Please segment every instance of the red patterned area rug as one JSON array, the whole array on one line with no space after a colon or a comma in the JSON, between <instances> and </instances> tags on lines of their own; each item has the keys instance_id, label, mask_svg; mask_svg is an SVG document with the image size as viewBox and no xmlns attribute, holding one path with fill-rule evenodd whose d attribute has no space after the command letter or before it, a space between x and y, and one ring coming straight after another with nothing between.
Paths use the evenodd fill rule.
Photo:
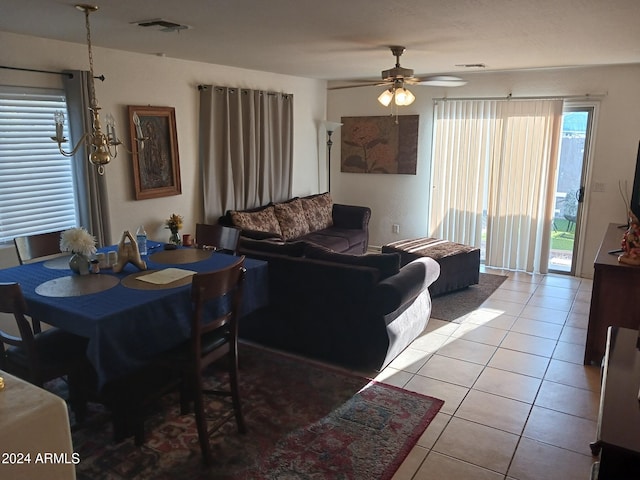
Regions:
<instances>
[{"instance_id":1,"label":"red patterned area rug","mask_svg":"<svg viewBox=\"0 0 640 480\"><path fill-rule=\"evenodd\" d=\"M145 421L146 443L138 448L130 438L116 445L113 441L108 412L92 405L92 413L85 425L73 431L74 448L81 460L76 468L78 480L119 479L347 479L390 479L444 403L440 400L379 383L316 363L243 344L240 351L241 394L248 433L239 435L233 418L212 436L215 464L209 468L203 467L193 415L180 415L177 395L166 395L154 408ZM213 417L229 407L214 400L208 407ZM226 382L225 375L212 370L210 377L212 383Z\"/></svg>"}]
</instances>

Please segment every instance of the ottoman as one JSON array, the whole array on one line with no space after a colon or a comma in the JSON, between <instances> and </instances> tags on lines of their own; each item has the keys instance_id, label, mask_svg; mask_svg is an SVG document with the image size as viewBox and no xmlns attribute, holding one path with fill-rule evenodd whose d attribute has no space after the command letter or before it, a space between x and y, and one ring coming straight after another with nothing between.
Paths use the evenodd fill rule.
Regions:
<instances>
[{"instance_id":1,"label":"ottoman","mask_svg":"<svg viewBox=\"0 0 640 480\"><path fill-rule=\"evenodd\" d=\"M469 246L440 239L423 237L415 239L403 240L390 243L382 247L382 253L398 252L401 256L401 267L415 259L421 257L430 257L437 261L441 268L440 277L428 288L432 297L445 294L457 290L462 289L479 282L480 255L480 248Z\"/></svg>"}]
</instances>

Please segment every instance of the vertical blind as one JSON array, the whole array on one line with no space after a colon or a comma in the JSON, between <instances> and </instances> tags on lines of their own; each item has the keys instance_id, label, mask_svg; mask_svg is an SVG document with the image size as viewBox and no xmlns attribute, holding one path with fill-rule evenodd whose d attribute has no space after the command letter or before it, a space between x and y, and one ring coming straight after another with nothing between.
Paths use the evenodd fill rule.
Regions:
<instances>
[{"instance_id":1,"label":"vertical blind","mask_svg":"<svg viewBox=\"0 0 640 480\"><path fill-rule=\"evenodd\" d=\"M14 237L64 229L77 226L77 213L71 159L61 155L55 142L50 138L54 133L54 113L59 110L67 112L65 96L62 91L0 86L0 243L11 241ZM65 121L64 136L68 139L69 133ZM68 143L62 148L69 149Z\"/></svg>"}]
</instances>

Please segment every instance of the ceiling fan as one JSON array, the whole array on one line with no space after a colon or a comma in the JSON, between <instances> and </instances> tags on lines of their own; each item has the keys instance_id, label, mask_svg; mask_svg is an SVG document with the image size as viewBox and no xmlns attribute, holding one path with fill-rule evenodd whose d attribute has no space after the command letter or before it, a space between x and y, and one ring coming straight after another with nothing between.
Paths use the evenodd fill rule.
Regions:
<instances>
[{"instance_id":1,"label":"ceiling fan","mask_svg":"<svg viewBox=\"0 0 640 480\"><path fill-rule=\"evenodd\" d=\"M395 98L396 105L409 105L415 100L415 96L405 88L405 85L420 85L450 87L464 86L467 82L459 77L446 75L437 75L422 77L415 77L412 69L401 67L400 62L400 57L406 50L404 46L389 46L390 50L396 58L396 63L395 67L387 70L383 70L381 74L382 81L362 83L355 85L347 85L328 88L331 90L369 86L388 86L389 88L382 93L378 99L383 105L388 106L391 100Z\"/></svg>"}]
</instances>

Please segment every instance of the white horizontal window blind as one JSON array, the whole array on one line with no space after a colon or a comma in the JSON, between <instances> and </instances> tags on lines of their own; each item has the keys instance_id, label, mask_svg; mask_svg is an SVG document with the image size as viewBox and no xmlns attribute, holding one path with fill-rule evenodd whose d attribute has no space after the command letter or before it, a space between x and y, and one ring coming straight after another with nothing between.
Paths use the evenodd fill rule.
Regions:
<instances>
[{"instance_id":1,"label":"white horizontal window blind","mask_svg":"<svg viewBox=\"0 0 640 480\"><path fill-rule=\"evenodd\" d=\"M57 144L49 138L55 134L54 113L60 111L67 112L65 96L62 91L0 86L0 243L10 242L14 237L64 229L77 226L77 212L71 163L72 159L60 155ZM65 121L64 136L69 139L69 132ZM67 143L63 148L70 149Z\"/></svg>"}]
</instances>

